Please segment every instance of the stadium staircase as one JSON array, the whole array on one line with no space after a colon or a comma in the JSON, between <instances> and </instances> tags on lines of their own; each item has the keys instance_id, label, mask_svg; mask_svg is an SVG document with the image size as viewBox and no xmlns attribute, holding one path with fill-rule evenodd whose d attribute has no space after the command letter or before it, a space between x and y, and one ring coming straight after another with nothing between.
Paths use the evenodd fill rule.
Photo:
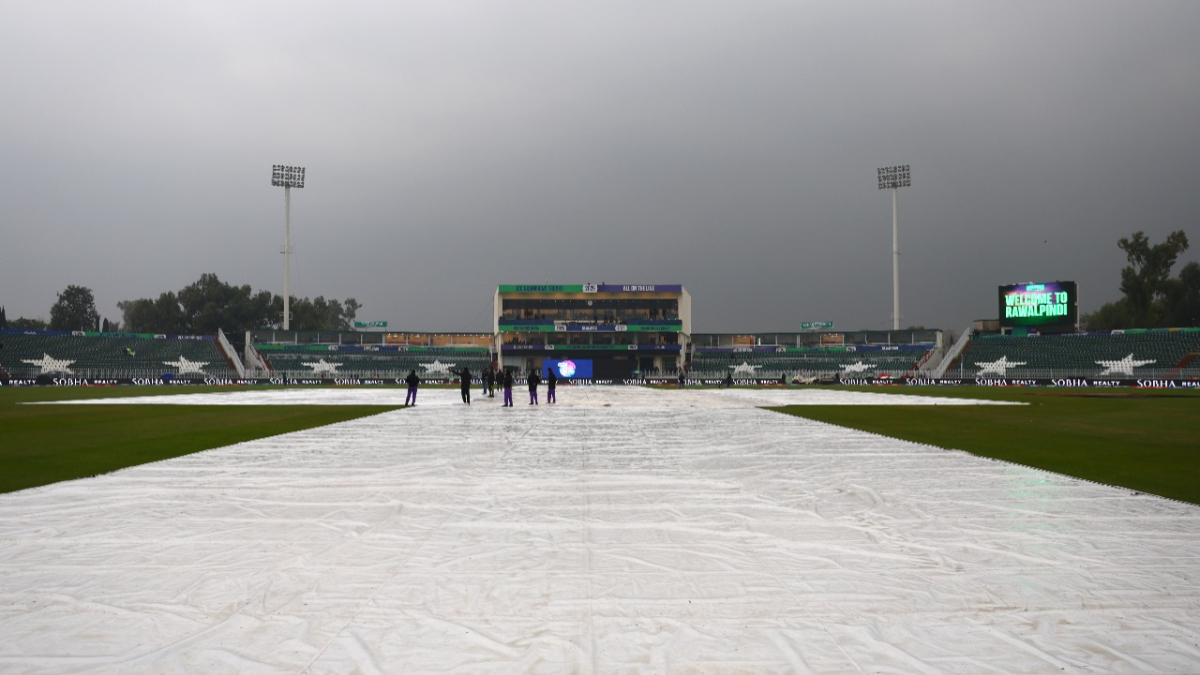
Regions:
<instances>
[{"instance_id":1,"label":"stadium staircase","mask_svg":"<svg viewBox=\"0 0 1200 675\"><path fill-rule=\"evenodd\" d=\"M1200 364L1193 365L1200 356L1200 352L1192 352L1187 355L1177 364L1175 374L1176 377L1182 377L1185 372L1189 372L1198 368Z\"/></svg>"},{"instance_id":2,"label":"stadium staircase","mask_svg":"<svg viewBox=\"0 0 1200 675\"><path fill-rule=\"evenodd\" d=\"M251 344L248 341L245 346L244 355L245 371L249 373L253 376L270 376L273 374L270 362Z\"/></svg>"},{"instance_id":3,"label":"stadium staircase","mask_svg":"<svg viewBox=\"0 0 1200 675\"><path fill-rule=\"evenodd\" d=\"M222 330L218 328L216 339L217 344L228 365L236 372L239 378L244 378L246 371L242 361L238 356L236 350L228 340Z\"/></svg>"},{"instance_id":4,"label":"stadium staircase","mask_svg":"<svg viewBox=\"0 0 1200 675\"><path fill-rule=\"evenodd\" d=\"M974 331L973 326L968 326L962 333L959 338L955 343L942 358L941 362L929 373L932 378L940 378L945 377L947 370L953 368L959 361L962 354L969 348Z\"/></svg>"}]
</instances>

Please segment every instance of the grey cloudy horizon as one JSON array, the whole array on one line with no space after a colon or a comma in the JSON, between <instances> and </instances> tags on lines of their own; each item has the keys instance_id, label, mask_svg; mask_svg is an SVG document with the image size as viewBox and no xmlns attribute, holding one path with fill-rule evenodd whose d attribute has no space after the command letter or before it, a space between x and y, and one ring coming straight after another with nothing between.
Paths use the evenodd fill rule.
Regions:
<instances>
[{"instance_id":1,"label":"grey cloudy horizon","mask_svg":"<svg viewBox=\"0 0 1200 675\"><path fill-rule=\"evenodd\" d=\"M960 330L974 319L995 317L997 285L1025 281L1076 280L1084 313L1119 297L1120 238L1143 229L1155 243L1182 228L1194 243L1179 263L1200 259L1200 192L1192 185L1200 170L1200 2L797 3L468 1L396 3L138 3L0 2L0 88L0 302L9 317L47 317L56 295L71 283L93 289L101 316L120 321L117 302L178 290L210 272L231 283L282 294L283 193L269 184L273 163L306 166L306 188L292 191L293 296L358 299L359 318L413 331L486 331L498 283L680 283L692 294L695 332L792 331L803 321L833 321L843 329L891 326L891 198L876 188L876 167L911 164L914 184L899 191L902 324Z\"/></svg>"}]
</instances>

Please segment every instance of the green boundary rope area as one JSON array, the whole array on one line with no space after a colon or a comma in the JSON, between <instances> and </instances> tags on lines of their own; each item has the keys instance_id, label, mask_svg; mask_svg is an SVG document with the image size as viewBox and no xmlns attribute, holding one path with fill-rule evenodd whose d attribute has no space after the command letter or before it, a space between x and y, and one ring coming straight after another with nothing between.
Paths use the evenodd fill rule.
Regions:
<instances>
[{"instance_id":1,"label":"green boundary rope area","mask_svg":"<svg viewBox=\"0 0 1200 675\"><path fill-rule=\"evenodd\" d=\"M1107 484L1200 504L1200 391L1157 390L955 387L836 387L885 395L900 394L1019 401L1026 406L788 406L772 410L892 437L1014 462ZM104 473L127 467L264 437L346 421L397 409L393 406L224 406L120 405L54 406L20 405L24 402L231 391L223 387L137 388L0 388L0 493Z\"/></svg>"},{"instance_id":2,"label":"green boundary rope area","mask_svg":"<svg viewBox=\"0 0 1200 675\"><path fill-rule=\"evenodd\" d=\"M20 405L25 402L200 393L228 392L229 388L207 387L158 388L151 392L143 388L84 388L16 387L0 389L0 492L8 492L105 473L123 468L260 438L355 419L398 408L391 406L242 406L116 405Z\"/></svg>"},{"instance_id":3,"label":"green boundary rope area","mask_svg":"<svg viewBox=\"0 0 1200 675\"><path fill-rule=\"evenodd\" d=\"M1024 406L788 406L771 409L779 412L933 446L962 450L984 457L999 459L1200 505L1200 391L1118 389L878 387L838 387L886 395L897 394L1013 401L1029 404Z\"/></svg>"}]
</instances>

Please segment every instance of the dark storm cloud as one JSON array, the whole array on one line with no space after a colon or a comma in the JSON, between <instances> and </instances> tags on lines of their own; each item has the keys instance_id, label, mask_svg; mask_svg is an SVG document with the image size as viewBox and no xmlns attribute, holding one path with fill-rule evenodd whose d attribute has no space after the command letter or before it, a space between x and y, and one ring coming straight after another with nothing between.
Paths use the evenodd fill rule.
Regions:
<instances>
[{"instance_id":1,"label":"dark storm cloud","mask_svg":"<svg viewBox=\"0 0 1200 675\"><path fill-rule=\"evenodd\" d=\"M995 286L1021 280L1076 279L1086 312L1118 296L1119 237L1143 228L1157 241L1174 228L1195 232L1200 108L1200 6L1192 3L644 3L466 2L387 5L308 3L48 3L8 5L1 27L0 220L4 237L0 300L11 316L45 316L58 291L73 283L94 288L102 315L119 319L115 302L179 288L210 271L231 282L282 292L282 193L268 184L272 163L307 165L307 186L293 194L293 294L359 298L362 317L408 330L486 330L495 284L529 282L683 283L694 296L697 331L790 330L801 320L833 320L847 329L891 325L891 201L875 184L875 167L911 163L914 186L900 191L901 287L904 322L954 329L995 313Z\"/></svg>"}]
</instances>

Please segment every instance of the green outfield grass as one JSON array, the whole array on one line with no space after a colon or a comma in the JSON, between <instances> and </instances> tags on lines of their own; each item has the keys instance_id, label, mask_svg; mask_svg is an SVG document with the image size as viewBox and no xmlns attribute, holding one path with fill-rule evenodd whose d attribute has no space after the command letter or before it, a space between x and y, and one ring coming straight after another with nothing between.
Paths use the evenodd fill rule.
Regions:
<instances>
[{"instance_id":1,"label":"green outfield grass","mask_svg":"<svg viewBox=\"0 0 1200 675\"><path fill-rule=\"evenodd\" d=\"M1024 406L797 406L772 408L780 412L902 439L1015 462L1081 478L1200 504L1200 391L1160 390L961 387L838 387L881 394L901 394L1013 401L1029 404Z\"/></svg>"},{"instance_id":2,"label":"green outfield grass","mask_svg":"<svg viewBox=\"0 0 1200 675\"><path fill-rule=\"evenodd\" d=\"M151 462L245 441L345 421L396 409L391 406L188 406L166 405L22 405L28 402L137 396L229 392L227 387L187 387L154 389L115 387L79 388L33 387L0 388L0 493L113 471L128 466Z\"/></svg>"}]
</instances>

